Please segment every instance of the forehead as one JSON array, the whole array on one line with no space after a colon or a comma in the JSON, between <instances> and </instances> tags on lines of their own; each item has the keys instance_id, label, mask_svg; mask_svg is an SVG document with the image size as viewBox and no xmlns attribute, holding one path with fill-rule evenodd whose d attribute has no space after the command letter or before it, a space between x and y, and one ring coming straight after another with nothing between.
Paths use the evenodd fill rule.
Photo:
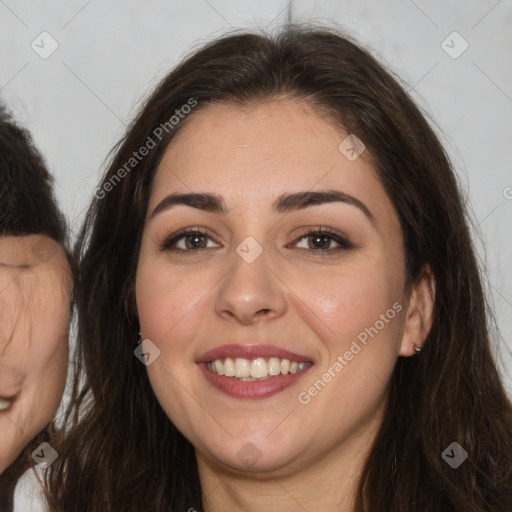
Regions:
<instances>
[{"instance_id":1,"label":"forehead","mask_svg":"<svg viewBox=\"0 0 512 512\"><path fill-rule=\"evenodd\" d=\"M221 103L200 106L190 117L167 148L154 180L150 202L150 210L170 192L214 192L225 197L228 208L238 203L245 205L271 204L277 196L286 193L328 188L336 189L355 196L371 207L375 217L393 222L396 218L392 207L364 152L359 158L350 161L338 147L349 135L342 128L320 116L307 102L288 100L273 100L249 106Z\"/></svg>"},{"instance_id":2,"label":"forehead","mask_svg":"<svg viewBox=\"0 0 512 512\"><path fill-rule=\"evenodd\" d=\"M7 266L22 267L36 269L45 271L50 270L63 270L67 275L70 271L69 264L63 247L52 239L44 235L36 234L17 236L12 235L0 234L0 267Z\"/></svg>"}]
</instances>

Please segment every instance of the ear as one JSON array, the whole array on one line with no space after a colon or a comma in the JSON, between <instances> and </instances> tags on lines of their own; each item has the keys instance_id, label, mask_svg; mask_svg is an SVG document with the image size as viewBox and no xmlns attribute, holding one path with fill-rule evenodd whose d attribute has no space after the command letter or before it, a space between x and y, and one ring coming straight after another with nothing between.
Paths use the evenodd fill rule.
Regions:
<instances>
[{"instance_id":1,"label":"ear","mask_svg":"<svg viewBox=\"0 0 512 512\"><path fill-rule=\"evenodd\" d=\"M435 299L435 278L433 273L428 264L422 271L420 275L411 288L405 320L404 330L402 336L399 353L400 356L408 357L416 354L415 347L422 347L424 342L427 337L432 325Z\"/></svg>"}]
</instances>

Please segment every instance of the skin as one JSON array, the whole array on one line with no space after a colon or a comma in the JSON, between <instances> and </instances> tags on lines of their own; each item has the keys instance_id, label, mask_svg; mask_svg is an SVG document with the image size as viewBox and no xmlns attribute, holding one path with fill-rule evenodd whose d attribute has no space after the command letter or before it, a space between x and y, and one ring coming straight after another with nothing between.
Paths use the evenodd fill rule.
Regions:
<instances>
[{"instance_id":1,"label":"skin","mask_svg":"<svg viewBox=\"0 0 512 512\"><path fill-rule=\"evenodd\" d=\"M350 162L337 148L347 135L340 128L318 116L306 103L277 99L249 107L212 103L193 113L166 151L153 183L136 276L136 297L142 336L153 341L162 353L146 368L154 391L167 416L195 446L205 510L284 511L307 510L352 511L353 493L369 447L381 423L386 399L386 386L398 357L414 356L414 344L421 346L430 328L434 296L434 281L428 270L410 291L405 288L403 243L398 216L364 155ZM230 398L210 385L194 361L212 347L240 341L250 344L269 343L307 356L315 365L295 385L271 397L258 400ZM306 405L296 399L325 373L365 328L372 326L397 301L403 309ZM376 220L374 225L357 206L335 202L277 215L270 206L283 193L336 189L355 196L367 206ZM170 192L194 192L218 193L226 200L227 215L206 212L181 204L149 218L152 211ZM187 227L207 229L206 248L177 252L159 250L159 245L167 236ZM345 235L355 247L335 252L337 242L327 239L321 251L313 246L314 236L302 239L304 231L315 230L320 225ZM263 253L249 265L235 250L250 235L263 247ZM237 455L248 442L262 458L250 468ZM181 249L187 247L183 238L176 242Z\"/></svg>"},{"instance_id":2,"label":"skin","mask_svg":"<svg viewBox=\"0 0 512 512\"><path fill-rule=\"evenodd\" d=\"M0 399L10 399L11 405L0 413L0 474L4 471L17 457L29 442L53 419L61 400L66 380L68 349L68 332L71 286L70 268L63 249L47 236L33 235L17 237L2 235L0 239Z\"/></svg>"}]
</instances>

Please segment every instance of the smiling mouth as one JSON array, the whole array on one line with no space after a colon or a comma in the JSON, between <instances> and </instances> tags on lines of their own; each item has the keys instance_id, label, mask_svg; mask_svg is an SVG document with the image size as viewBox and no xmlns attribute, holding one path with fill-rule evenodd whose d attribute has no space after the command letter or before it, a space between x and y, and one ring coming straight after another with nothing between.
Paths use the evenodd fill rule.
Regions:
<instances>
[{"instance_id":1,"label":"smiling mouth","mask_svg":"<svg viewBox=\"0 0 512 512\"><path fill-rule=\"evenodd\" d=\"M12 401L7 399L1 398L0 396L0 412L4 411L8 409L12 403Z\"/></svg>"},{"instance_id":2,"label":"smiling mouth","mask_svg":"<svg viewBox=\"0 0 512 512\"><path fill-rule=\"evenodd\" d=\"M277 357L251 359L226 357L206 362L206 368L212 373L241 381L260 381L267 380L280 375L292 375L303 371L312 366L312 362L299 362Z\"/></svg>"}]
</instances>

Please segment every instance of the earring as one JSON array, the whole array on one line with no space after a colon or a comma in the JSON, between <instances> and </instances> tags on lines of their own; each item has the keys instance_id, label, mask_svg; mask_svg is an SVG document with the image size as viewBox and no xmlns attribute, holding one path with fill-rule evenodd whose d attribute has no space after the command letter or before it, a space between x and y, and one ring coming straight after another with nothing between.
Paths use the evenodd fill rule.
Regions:
<instances>
[{"instance_id":1,"label":"earring","mask_svg":"<svg viewBox=\"0 0 512 512\"><path fill-rule=\"evenodd\" d=\"M419 346L417 346L417 345L413 343L414 349L417 353L421 352L421 351L423 347Z\"/></svg>"}]
</instances>

